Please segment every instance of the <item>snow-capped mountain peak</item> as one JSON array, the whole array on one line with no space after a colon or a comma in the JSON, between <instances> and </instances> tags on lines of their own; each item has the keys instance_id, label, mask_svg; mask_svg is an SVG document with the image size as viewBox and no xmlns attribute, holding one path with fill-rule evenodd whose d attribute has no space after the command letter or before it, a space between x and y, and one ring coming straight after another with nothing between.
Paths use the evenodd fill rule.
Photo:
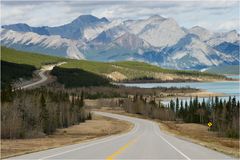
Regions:
<instances>
[{"instance_id":1,"label":"snow-capped mountain peak","mask_svg":"<svg viewBox=\"0 0 240 160\"><path fill-rule=\"evenodd\" d=\"M189 29L189 33L197 35L200 39L200 40L205 41L209 39L213 36L214 33L202 27L198 26L195 26Z\"/></svg>"},{"instance_id":2,"label":"snow-capped mountain peak","mask_svg":"<svg viewBox=\"0 0 240 160\"><path fill-rule=\"evenodd\" d=\"M181 69L200 69L215 65L232 64L239 64L239 58L240 38L239 33L235 30L223 33L213 32L200 26L195 26L189 29L181 26L172 18L166 18L158 15L154 15L148 18L136 20L117 19L109 20L106 17L100 18L90 15L81 15L68 24L55 27L50 27L46 26L40 27L32 27L23 23L1 26L1 44L5 46L21 50L30 51L61 56L65 56L77 59L87 59L101 61L136 60L144 61L153 64L157 64L166 67Z\"/></svg>"}]
</instances>

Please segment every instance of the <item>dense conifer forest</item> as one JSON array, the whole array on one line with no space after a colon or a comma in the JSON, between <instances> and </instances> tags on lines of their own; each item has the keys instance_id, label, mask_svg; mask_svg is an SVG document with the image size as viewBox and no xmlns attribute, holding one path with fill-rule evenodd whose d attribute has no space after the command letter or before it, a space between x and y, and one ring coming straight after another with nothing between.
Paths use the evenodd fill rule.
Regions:
<instances>
[{"instance_id":1,"label":"dense conifer forest","mask_svg":"<svg viewBox=\"0 0 240 160\"><path fill-rule=\"evenodd\" d=\"M159 102L157 103L154 98L148 99L140 95L135 95L132 99L128 99L119 101L119 105L123 107L125 111L131 113L144 115L154 119L157 119L169 121L182 121L186 123L195 123L207 125L208 122L211 122L213 124L210 128L211 131L216 131L219 135L234 138L239 138L239 116L240 106L239 101L237 101L235 97L231 97L230 96L228 100L224 100L218 97L212 97L207 100L203 99L201 103L198 98L199 97L191 98L189 102L185 101L185 104L182 100L180 101L177 97L176 101L171 100L169 104L165 106Z\"/></svg>"},{"instance_id":2,"label":"dense conifer forest","mask_svg":"<svg viewBox=\"0 0 240 160\"><path fill-rule=\"evenodd\" d=\"M86 111L84 105L84 96L83 92L80 94L69 94L64 91L59 91L49 90L45 88L36 89L30 90L21 90L13 91L9 84L1 93L1 138L15 139L16 138L27 138L40 137L44 135L49 135L53 133L57 128L65 128L77 124L81 123L88 119L91 119L91 113Z\"/></svg>"},{"instance_id":3,"label":"dense conifer forest","mask_svg":"<svg viewBox=\"0 0 240 160\"><path fill-rule=\"evenodd\" d=\"M67 69L69 68L54 67L54 68L51 72L51 74L57 77L58 81L59 82L65 86L67 88L81 87L98 86L106 86L110 85L110 81L106 78L102 76L80 69L72 69L74 68Z\"/></svg>"},{"instance_id":4,"label":"dense conifer forest","mask_svg":"<svg viewBox=\"0 0 240 160\"><path fill-rule=\"evenodd\" d=\"M1 89L3 89L9 82L13 83L14 81L18 81L20 77L23 78L28 79L32 78L33 71L37 69L34 66L25 64L20 64L14 63L3 61L1 61Z\"/></svg>"}]
</instances>

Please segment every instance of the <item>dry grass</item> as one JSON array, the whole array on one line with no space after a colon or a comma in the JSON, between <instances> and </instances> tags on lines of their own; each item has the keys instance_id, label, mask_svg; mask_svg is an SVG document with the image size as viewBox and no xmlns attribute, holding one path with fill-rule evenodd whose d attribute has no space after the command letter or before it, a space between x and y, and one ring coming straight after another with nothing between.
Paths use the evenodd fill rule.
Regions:
<instances>
[{"instance_id":1,"label":"dry grass","mask_svg":"<svg viewBox=\"0 0 240 160\"><path fill-rule=\"evenodd\" d=\"M240 143L239 139L234 139L222 137L218 136L217 133L208 131L208 127L200 124L188 123L182 123L178 124L174 122L161 122L160 124L160 128L165 131L169 132L173 134L181 137L193 142L204 146L226 154L231 155L236 157L240 157L239 143Z\"/></svg>"},{"instance_id":2,"label":"dry grass","mask_svg":"<svg viewBox=\"0 0 240 160\"><path fill-rule=\"evenodd\" d=\"M101 116L97 115L94 115L92 120L87 121L79 125L75 125L68 128L62 129L58 129L56 133L53 135L42 138L27 139L5 140L1 140L1 157L4 158L24 154L48 149L77 143L93 139L110 135L115 134L123 133L128 131L134 126L126 121L122 121L111 118Z\"/></svg>"}]
</instances>

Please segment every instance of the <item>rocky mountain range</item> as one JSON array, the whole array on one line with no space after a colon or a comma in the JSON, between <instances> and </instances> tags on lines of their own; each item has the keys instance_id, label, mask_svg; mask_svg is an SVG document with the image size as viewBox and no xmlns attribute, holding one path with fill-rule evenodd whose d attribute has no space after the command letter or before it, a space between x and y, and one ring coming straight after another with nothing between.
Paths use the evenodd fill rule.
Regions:
<instances>
[{"instance_id":1,"label":"rocky mountain range","mask_svg":"<svg viewBox=\"0 0 240 160\"><path fill-rule=\"evenodd\" d=\"M105 18L100 18L90 15L81 15L76 19L69 23L61 26L53 27L44 26L40 27L32 27L26 24L21 23L1 26L1 45L20 50L29 51L78 59L84 59L100 61L114 61L133 60L142 61L168 68L183 69L203 69L211 66L228 65L235 65L240 63L239 55L240 35L236 30L222 33L210 31L200 26L196 26L189 29L182 27L172 18L166 18L156 15L150 17L146 19L134 20L129 20L115 19L111 21Z\"/></svg>"}]
</instances>

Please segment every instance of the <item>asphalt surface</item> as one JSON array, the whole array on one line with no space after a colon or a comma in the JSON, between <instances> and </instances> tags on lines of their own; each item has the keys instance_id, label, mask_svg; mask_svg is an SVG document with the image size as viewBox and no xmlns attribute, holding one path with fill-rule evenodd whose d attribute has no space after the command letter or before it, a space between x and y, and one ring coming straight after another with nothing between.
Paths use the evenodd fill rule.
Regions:
<instances>
[{"instance_id":1,"label":"asphalt surface","mask_svg":"<svg viewBox=\"0 0 240 160\"><path fill-rule=\"evenodd\" d=\"M48 70L42 70L38 73L40 78L38 81L25 85L20 88L24 89L28 88L44 83L48 78L44 73Z\"/></svg>"},{"instance_id":2,"label":"asphalt surface","mask_svg":"<svg viewBox=\"0 0 240 160\"><path fill-rule=\"evenodd\" d=\"M99 114L105 116L128 121L134 124L134 128L129 132L124 134L111 136L108 137L87 142L48 150L11 158L12 159L39 159L43 160L48 159L86 159L104 159L108 160L117 159L121 160L130 159L138 160L159 159L189 159L187 160L194 159L233 159L233 158L218 152L209 149L193 143L175 137L162 132L158 127L157 123L147 120L141 119L125 116L107 113L99 112L95 112L95 114Z\"/></svg>"},{"instance_id":3,"label":"asphalt surface","mask_svg":"<svg viewBox=\"0 0 240 160\"><path fill-rule=\"evenodd\" d=\"M42 84L48 80L48 78L46 74L44 74L48 71L51 71L55 66L59 66L66 63L67 62L62 62L55 64L51 65L47 65L43 66L43 67L38 74L39 75L39 79L38 81L27 84L20 87L21 89L25 89L30 88L36 86L38 86Z\"/></svg>"}]
</instances>

